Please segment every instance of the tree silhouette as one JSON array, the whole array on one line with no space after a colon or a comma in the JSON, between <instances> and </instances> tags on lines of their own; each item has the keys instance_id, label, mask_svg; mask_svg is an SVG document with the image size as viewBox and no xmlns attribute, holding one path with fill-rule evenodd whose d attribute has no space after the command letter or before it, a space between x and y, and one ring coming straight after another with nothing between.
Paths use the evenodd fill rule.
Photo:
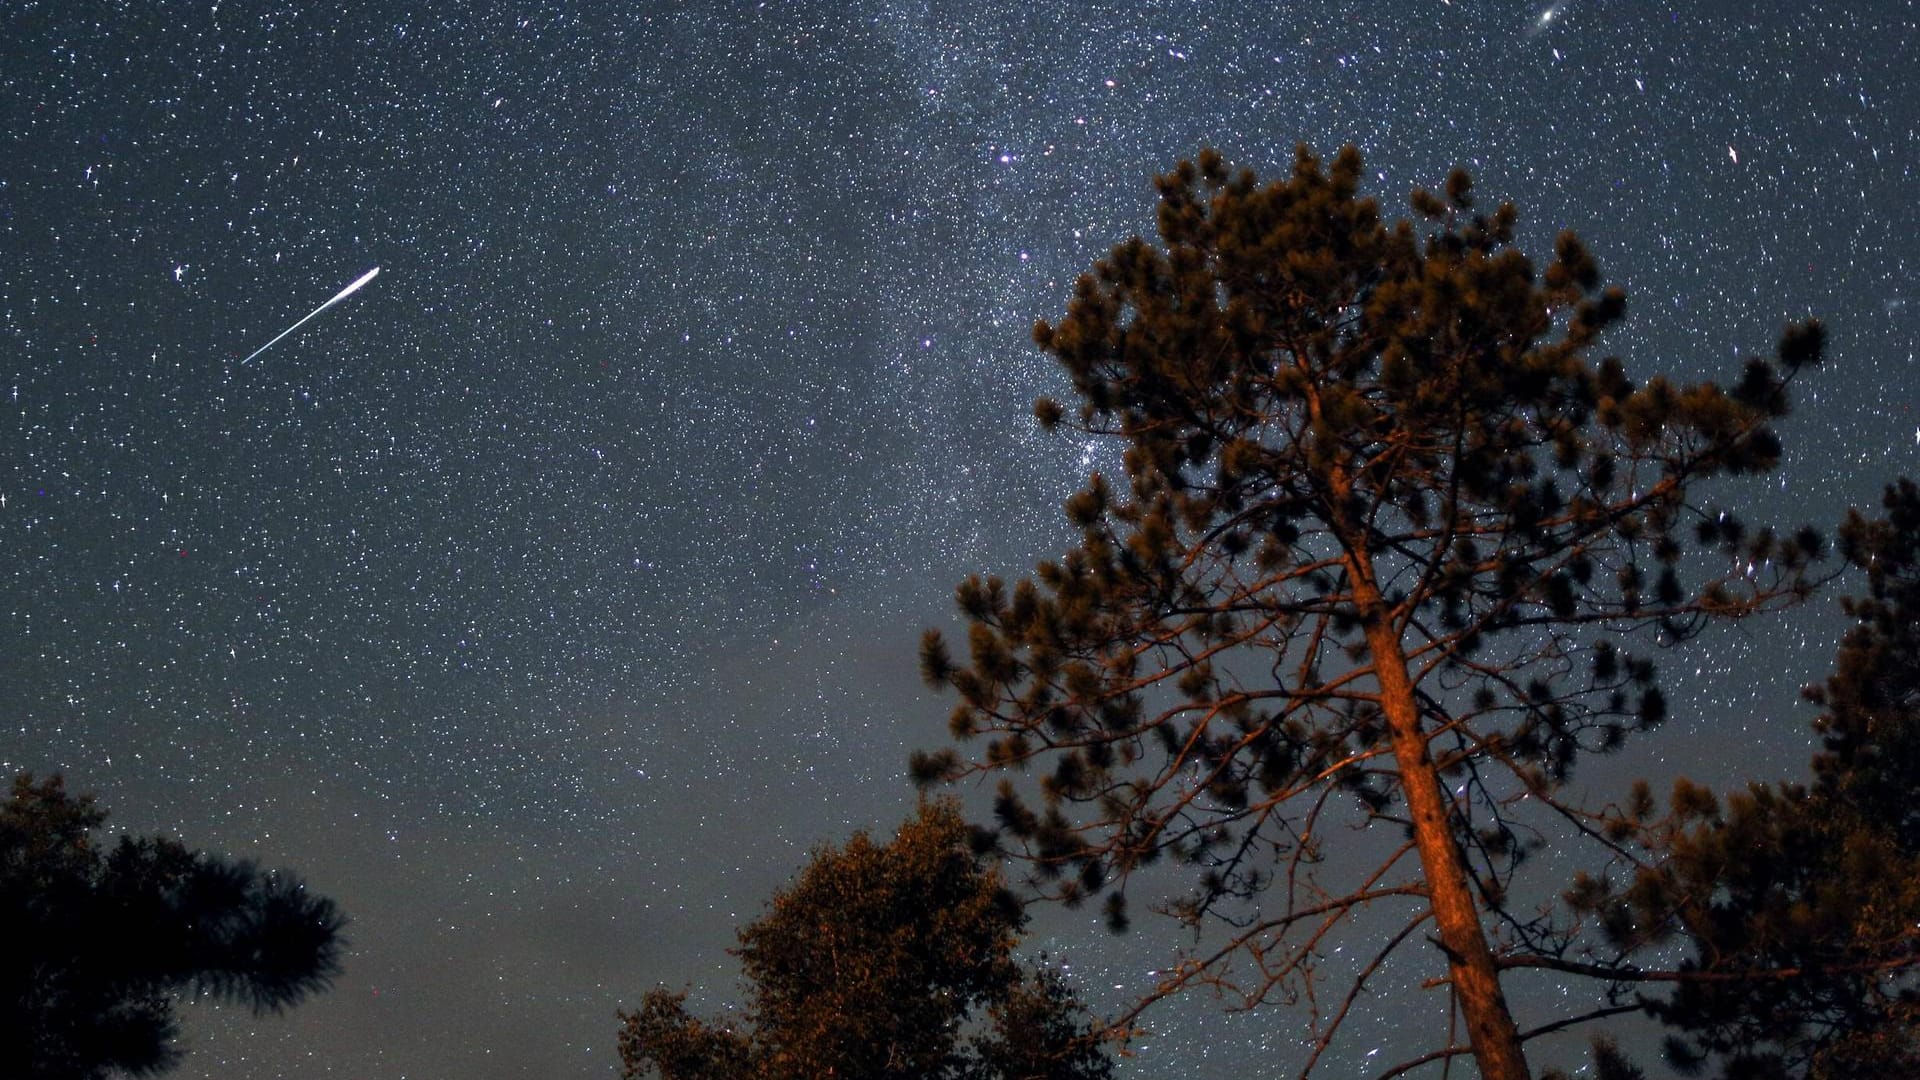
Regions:
<instances>
[{"instance_id":1,"label":"tree silhouette","mask_svg":"<svg viewBox=\"0 0 1920 1080\"><path fill-rule=\"evenodd\" d=\"M960 696L950 724L956 740L986 739L977 757L950 748L914 757L923 784L997 771L1039 772L1037 787L1005 779L994 811L1001 846L1032 864L1036 888L1073 904L1102 893L1117 925L1137 870L1165 856L1192 868L1189 891L1158 906L1187 923L1224 922L1224 938L1185 957L1153 997L1202 982L1257 1002L1312 1000L1312 1069L1369 980L1406 941L1433 940L1483 1077L1516 1080L1529 1076L1501 973L1569 951L1568 926L1512 898L1515 869L1554 829L1606 841L1559 793L1583 752L1607 751L1662 721L1664 702L1642 650L1802 598L1821 539L1809 529L1783 537L1700 501L1703 480L1773 468L1789 381L1822 353L1819 323L1788 327L1775 361L1749 359L1733 387L1630 381L1620 360L1588 355L1625 306L1573 234L1562 234L1543 273L1513 245L1514 207L1476 214L1466 173L1412 199L1425 224L1383 224L1376 203L1358 194L1362 159L1348 147L1327 167L1303 146L1287 179L1263 185L1209 151L1157 180L1160 246L1129 239L1078 281L1065 318L1033 335L1063 366L1081 406L1039 401L1038 420L1118 441L1127 482L1096 475L1065 506L1081 542L1016 585L973 577L956 591L969 631L964 663L931 631L922 646L923 674ZM1314 984L1328 936L1364 907L1398 912L1343 996ZM1359 839L1338 825L1386 826Z\"/></svg>"},{"instance_id":2,"label":"tree silhouette","mask_svg":"<svg viewBox=\"0 0 1920 1080\"><path fill-rule=\"evenodd\" d=\"M917 1080L1103 1080L1111 1067L1080 1004L1050 969L1025 970L1012 954L1026 919L1019 905L969 847L969 829L950 803L928 803L885 845L859 833L843 847L819 850L791 887L775 896L766 914L741 930L739 955L748 984L743 1024L710 1024L687 1014L684 994L655 989L633 1013L623 1013L619 1047L627 1078L656 1074L663 1080L811 1080L823 1077Z\"/></svg>"},{"instance_id":3,"label":"tree silhouette","mask_svg":"<svg viewBox=\"0 0 1920 1080\"><path fill-rule=\"evenodd\" d=\"M278 1011L327 986L339 969L343 920L330 900L310 894L294 876L260 872L252 863L205 856L168 839L123 837L107 851L95 845L93 833L107 818L90 796L69 796L58 774L38 783L21 773L0 813L0 1053L7 1075L43 1080L80 1080L122 1072L145 1076L166 1071L179 1061L173 999L184 993L243 1003L258 1011Z\"/></svg>"},{"instance_id":4,"label":"tree silhouette","mask_svg":"<svg viewBox=\"0 0 1920 1080\"><path fill-rule=\"evenodd\" d=\"M1600 922L1605 938L1577 962L1613 980L1616 1000L1636 1000L1649 983L1671 983L1671 994L1646 999L1649 1011L1675 1031L1666 1048L1668 1060L1692 1076L1713 1062L1726 1080L1838 1080L1920 1075L1920 768L1920 488L1903 479L1885 492L1883 519L1851 515L1841 531L1842 551L1867 577L1868 595L1842 602L1856 622L1841 643L1833 675L1807 695L1826 708L1815 724L1825 742L1810 785L1750 786L1722 801L1687 780L1679 781L1663 815L1644 786L1600 823L1623 848L1602 874L1583 876L1568 895L1575 908ZM1633 966L1632 957L1678 940L1688 956L1674 971L1647 971Z\"/></svg>"}]
</instances>

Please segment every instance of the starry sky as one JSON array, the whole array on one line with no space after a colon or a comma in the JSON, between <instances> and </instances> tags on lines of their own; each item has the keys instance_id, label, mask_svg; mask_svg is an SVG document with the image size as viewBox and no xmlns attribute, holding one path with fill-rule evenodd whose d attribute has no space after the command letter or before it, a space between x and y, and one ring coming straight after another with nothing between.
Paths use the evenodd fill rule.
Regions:
<instances>
[{"instance_id":1,"label":"starry sky","mask_svg":"<svg viewBox=\"0 0 1920 1080\"><path fill-rule=\"evenodd\" d=\"M1832 365L1802 385L1782 471L1736 494L1751 513L1828 522L1920 463L1920 302L1912 240L1920 231L1920 7L1909 0L1763 0L1752 5L1444 0L1087 3L914 0L617 3L600 0L391 4L10 0L0 18L0 769L63 772L129 828L296 869L353 917L348 971L332 992L279 1018L193 1005L184 1078L613 1077L615 1010L655 985L694 986L697 1009L732 1000L731 934L820 842L895 823L912 807L905 754L943 740L945 703L920 689L912 658L919 628L947 620L951 586L971 571L1017 572L1068 543L1058 504L1112 449L1037 432L1029 404L1063 385L1027 330L1062 311L1075 274L1153 219L1148 177L1207 144L1266 174L1285 167L1295 143L1359 145L1385 205L1466 165L1484 198L1516 201L1528 250L1576 228L1634 312L1608 342L1638 375L1721 376L1809 313L1829 323ZM1715 784L1799 770L1809 743L1795 688L1826 669L1836 620L1829 601L1664 658L1675 720L1591 779L1682 770ZM1227 1018L1203 1001L1169 1007L1127 1075L1231 1076L1300 1059L1299 1024L1276 1012ZM1115 942L1086 914L1051 913L1035 936L1108 1006L1144 989L1173 939L1150 922ZM1326 1072L1346 1076L1425 1039L1428 1001L1370 1006ZM380 276L249 363L246 356L376 265Z\"/></svg>"}]
</instances>

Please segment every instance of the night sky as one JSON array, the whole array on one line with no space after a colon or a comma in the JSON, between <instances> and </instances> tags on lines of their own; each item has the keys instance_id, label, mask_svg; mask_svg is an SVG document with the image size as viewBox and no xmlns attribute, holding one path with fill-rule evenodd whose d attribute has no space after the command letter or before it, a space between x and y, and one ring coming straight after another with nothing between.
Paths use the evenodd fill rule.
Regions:
<instances>
[{"instance_id":1,"label":"night sky","mask_svg":"<svg viewBox=\"0 0 1920 1080\"><path fill-rule=\"evenodd\" d=\"M1607 341L1636 375L1723 376L1809 313L1831 328L1830 366L1801 383L1780 473L1724 494L1751 514L1828 523L1918 461L1920 6L1905 0L1684 4L1430 0L1235 3L821 2L383 4L0 1L0 769L63 772L129 828L296 869L353 917L347 973L331 992L280 1018L193 1006L183 1078L605 1078L616 1074L614 1010L662 982L717 1010L732 998L731 934L819 844L908 814L907 751L943 741L946 703L920 689L912 658L919 628L947 620L952 585L971 571L1015 573L1066 546L1060 502L1112 449L1039 433L1028 406L1064 384L1027 338L1033 320L1059 316L1077 272L1153 219L1149 176L1205 145L1276 176L1298 142L1359 145L1386 206L1466 165L1485 200L1514 199L1528 251L1578 229L1634 313ZM1803 612L1719 635L1663 659L1674 720L1587 780L1682 770L1718 785L1801 770L1809 740L1794 690L1828 666L1837 620L1829 597ZM1155 1015L1132 1077L1264 1075L1299 1059L1300 1022L1281 1011L1228 1020L1199 1000ZM1175 938L1151 919L1115 943L1089 913L1053 914L1035 936L1105 1006L1145 990ZM1418 994L1372 1005L1324 1070L1341 1077L1442 1038L1443 998ZM379 277L250 362L242 359L376 265Z\"/></svg>"}]
</instances>

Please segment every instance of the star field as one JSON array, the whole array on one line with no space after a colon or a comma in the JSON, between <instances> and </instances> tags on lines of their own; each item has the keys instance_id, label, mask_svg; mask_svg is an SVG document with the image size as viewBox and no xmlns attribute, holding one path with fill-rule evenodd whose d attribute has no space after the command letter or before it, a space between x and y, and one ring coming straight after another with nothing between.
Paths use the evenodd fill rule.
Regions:
<instances>
[{"instance_id":1,"label":"star field","mask_svg":"<svg viewBox=\"0 0 1920 1080\"><path fill-rule=\"evenodd\" d=\"M1911 240L1920 230L1920 8L1908 0L1763 4L1739 15L1696 4L1391 2L1057 4L861 2L296 4L65 1L0 5L0 768L64 772L130 828L296 868L353 917L348 972L332 992L280 1018L194 1007L182 1077L613 1077L615 1008L661 982L725 1004L732 933L820 842L896 822L912 804L904 756L943 739L946 704L920 691L912 659L918 628L946 619L951 586L971 571L1017 572L1063 546L1059 503L1112 449L1039 433L1028 405L1063 384L1027 339L1097 256L1153 220L1149 176L1207 144L1267 174L1285 167L1295 143L1360 145L1387 210L1464 164L1483 199L1516 201L1526 250L1574 227L1629 296L1631 317L1607 342L1637 375L1726 376L1795 317L1827 320L1832 364L1799 386L1783 470L1736 493L1752 514L1828 523L1920 463L1920 299ZM1662 661L1676 719L1592 779L1681 771L1719 785L1801 769L1808 742L1795 690L1827 667L1837 620L1827 599L1782 620L1741 627ZM1128 1075L1232 1076L1302 1054L1285 1011L1230 1018L1199 1000L1167 1009ZM1164 926L1109 940L1082 914L1052 914L1038 935L1106 1005L1141 991L1172 944ZM1439 1038L1397 1011L1417 990L1358 1017L1325 1075L1354 1075ZM381 276L248 364L240 360L374 265Z\"/></svg>"}]
</instances>

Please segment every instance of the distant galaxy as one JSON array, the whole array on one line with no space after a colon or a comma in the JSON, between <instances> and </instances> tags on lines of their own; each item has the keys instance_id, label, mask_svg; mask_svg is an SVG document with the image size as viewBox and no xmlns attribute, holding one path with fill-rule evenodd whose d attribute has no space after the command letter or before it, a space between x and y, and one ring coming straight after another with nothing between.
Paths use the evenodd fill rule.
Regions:
<instances>
[{"instance_id":1,"label":"distant galaxy","mask_svg":"<svg viewBox=\"0 0 1920 1080\"><path fill-rule=\"evenodd\" d=\"M1559 3L1554 3L1547 6L1539 12L1525 32L1528 37L1536 37L1550 28L1560 19L1562 8L1566 5Z\"/></svg>"}]
</instances>

